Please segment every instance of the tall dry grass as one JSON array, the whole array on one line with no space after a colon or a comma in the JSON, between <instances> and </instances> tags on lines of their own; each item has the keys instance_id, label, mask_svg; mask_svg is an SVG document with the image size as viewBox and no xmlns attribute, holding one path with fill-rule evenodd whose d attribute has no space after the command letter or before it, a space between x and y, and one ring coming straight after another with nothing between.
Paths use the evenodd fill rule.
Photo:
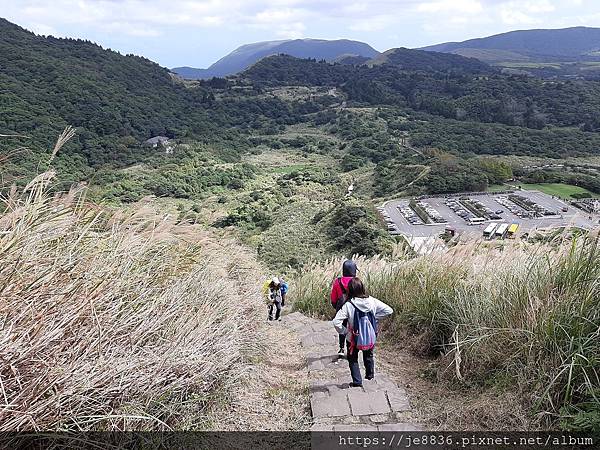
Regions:
<instances>
[{"instance_id":1,"label":"tall dry grass","mask_svg":"<svg viewBox=\"0 0 600 450\"><path fill-rule=\"evenodd\" d=\"M185 233L177 239L170 223L134 214L115 214L85 202L77 188L62 196L49 196L47 189L55 174L47 172L40 175L21 192L14 190L3 200L4 210L0 217L0 430L136 430L201 429L211 426L211 411L218 409L234 385L244 376L244 360L255 352L257 340L252 323L258 311L264 312L258 296L247 296L243 287L244 268L237 267L239 248L224 241L212 249L205 243L192 243Z\"/></svg>"},{"instance_id":2,"label":"tall dry grass","mask_svg":"<svg viewBox=\"0 0 600 450\"><path fill-rule=\"evenodd\" d=\"M559 245L514 243L495 248L477 243L457 247L448 252L413 258L402 258L391 261L376 258L369 260L359 259L360 276L366 280L371 293L392 306L396 314L386 324L384 336L390 341L407 343L407 339L420 343L424 352L442 354L447 364L446 376L455 377L462 381L488 383L496 379L512 379L535 410L552 421L561 418L564 426L580 429L596 429L600 424L600 252L597 238L578 238ZM329 285L341 266L341 261L332 261L327 264L313 267L297 276L291 298L296 309L320 316L331 316L332 310L328 303Z\"/></svg>"}]
</instances>

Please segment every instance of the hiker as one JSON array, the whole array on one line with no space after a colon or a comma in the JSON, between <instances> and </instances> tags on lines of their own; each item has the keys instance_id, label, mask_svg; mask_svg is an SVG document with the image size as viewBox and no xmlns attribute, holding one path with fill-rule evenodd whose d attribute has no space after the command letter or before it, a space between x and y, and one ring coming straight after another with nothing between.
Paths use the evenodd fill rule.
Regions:
<instances>
[{"instance_id":1,"label":"hiker","mask_svg":"<svg viewBox=\"0 0 600 450\"><path fill-rule=\"evenodd\" d=\"M348 285L351 279L356 276L357 268L356 263L352 260L347 260L343 262L342 273L342 277L338 277L333 281L331 290L330 299L332 305L335 309L337 313L342 307L347 299L348 289ZM344 355L345 342L346 338L344 334L339 334L338 338L339 346L338 354ZM342 325L346 326L346 322Z\"/></svg>"},{"instance_id":2,"label":"hiker","mask_svg":"<svg viewBox=\"0 0 600 450\"><path fill-rule=\"evenodd\" d=\"M362 281L358 278L353 278L348 285L348 298L333 320L333 325L339 333L345 335L348 348L347 357L352 378L351 387L362 387L362 379L358 361L358 352L362 350L365 369L365 378L369 380L374 378L374 351L378 330L378 320L393 313L392 307L368 295ZM342 325L347 318L347 326Z\"/></svg>"},{"instance_id":3,"label":"hiker","mask_svg":"<svg viewBox=\"0 0 600 450\"><path fill-rule=\"evenodd\" d=\"M281 306L284 307L285 305L286 295L289 289L289 287L287 283L283 278L284 277L280 277L280 282L281 288L280 286L281 292L281 299L282 297Z\"/></svg>"},{"instance_id":4,"label":"hiker","mask_svg":"<svg viewBox=\"0 0 600 450\"><path fill-rule=\"evenodd\" d=\"M278 277L273 277L268 287L268 291L269 311L268 320L271 321L273 320L273 309L276 309L274 320L281 320L280 313L281 315L282 301L282 293L280 279L279 281Z\"/></svg>"}]
</instances>

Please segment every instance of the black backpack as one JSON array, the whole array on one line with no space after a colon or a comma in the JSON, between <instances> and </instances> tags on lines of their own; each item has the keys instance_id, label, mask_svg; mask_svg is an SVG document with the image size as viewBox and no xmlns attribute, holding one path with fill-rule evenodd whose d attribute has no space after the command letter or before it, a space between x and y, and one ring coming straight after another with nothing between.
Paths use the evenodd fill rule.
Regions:
<instances>
[{"instance_id":1,"label":"black backpack","mask_svg":"<svg viewBox=\"0 0 600 450\"><path fill-rule=\"evenodd\" d=\"M342 297L338 299L335 306L336 310L336 312L339 311L348 300L349 296L347 288L343 285L341 276L340 278L339 276L336 281L339 285L341 289L342 293Z\"/></svg>"}]
</instances>

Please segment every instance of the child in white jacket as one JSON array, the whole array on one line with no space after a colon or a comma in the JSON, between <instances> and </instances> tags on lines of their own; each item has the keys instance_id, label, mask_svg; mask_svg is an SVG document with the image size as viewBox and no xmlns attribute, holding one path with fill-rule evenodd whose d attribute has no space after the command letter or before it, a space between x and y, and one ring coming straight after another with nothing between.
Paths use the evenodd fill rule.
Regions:
<instances>
[{"instance_id":1,"label":"child in white jacket","mask_svg":"<svg viewBox=\"0 0 600 450\"><path fill-rule=\"evenodd\" d=\"M393 309L388 305L368 295L362 282L359 278L353 278L348 285L348 295L349 299L337 313L333 320L333 324L338 333L345 335L348 349L347 357L352 378L351 386L362 387L362 379L358 361L358 353L360 350L352 343L353 335L349 333L348 328L355 329L357 325L354 323L355 307L364 312L372 312L377 320L393 313ZM368 350L362 350L363 354L363 360L365 367L365 379L374 379L374 362L373 349ZM348 327L343 325L344 319L348 319Z\"/></svg>"}]
</instances>

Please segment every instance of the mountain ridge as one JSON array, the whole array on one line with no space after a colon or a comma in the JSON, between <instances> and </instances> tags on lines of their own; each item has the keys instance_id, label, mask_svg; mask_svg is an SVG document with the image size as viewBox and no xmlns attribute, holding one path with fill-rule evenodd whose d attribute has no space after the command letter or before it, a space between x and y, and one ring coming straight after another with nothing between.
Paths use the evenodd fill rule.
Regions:
<instances>
[{"instance_id":1,"label":"mountain ridge","mask_svg":"<svg viewBox=\"0 0 600 450\"><path fill-rule=\"evenodd\" d=\"M499 34L457 42L448 42L422 47L421 50L453 53L462 49L472 49L508 51L527 56L579 57L588 55L592 52L600 50L600 28L588 27L568 27L570 28L517 30Z\"/></svg>"},{"instance_id":2,"label":"mountain ridge","mask_svg":"<svg viewBox=\"0 0 600 450\"><path fill-rule=\"evenodd\" d=\"M215 77L223 77L241 72L265 57L281 54L285 54L299 58L310 58L332 62L338 58L352 56L373 58L381 54L369 45L363 42L347 39L341 39L331 40L306 38L302 39L265 41L242 45L221 58L206 69L199 69L186 66L171 69L175 74L188 79L205 79Z\"/></svg>"}]
</instances>

